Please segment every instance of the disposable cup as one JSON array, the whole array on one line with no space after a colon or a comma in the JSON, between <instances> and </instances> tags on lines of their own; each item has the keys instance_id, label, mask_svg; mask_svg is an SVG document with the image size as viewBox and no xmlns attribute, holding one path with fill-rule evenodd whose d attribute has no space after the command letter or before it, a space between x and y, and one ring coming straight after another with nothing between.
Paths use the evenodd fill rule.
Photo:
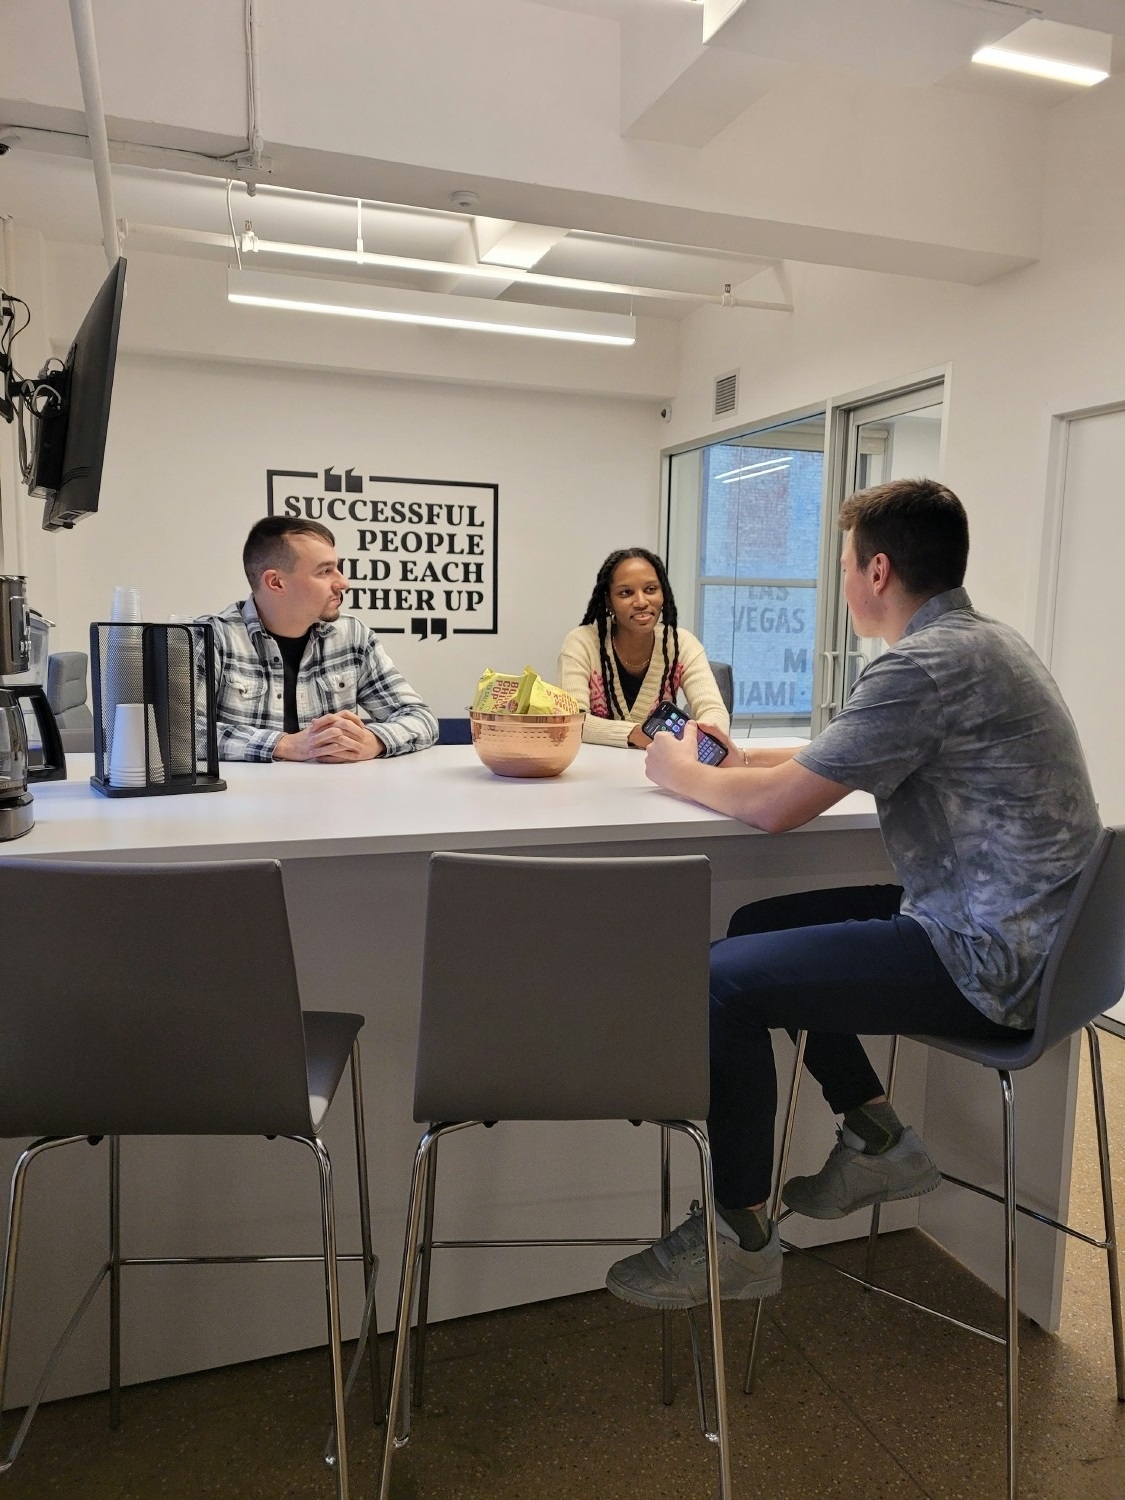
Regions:
<instances>
[{"instance_id":1,"label":"disposable cup","mask_svg":"<svg viewBox=\"0 0 1125 1500\"><path fill-rule=\"evenodd\" d=\"M129 623L141 622L140 587L119 585L114 588L111 610L111 618L112 622Z\"/></svg>"},{"instance_id":2,"label":"disposable cup","mask_svg":"<svg viewBox=\"0 0 1125 1500\"><path fill-rule=\"evenodd\" d=\"M145 704L116 704L110 757L109 778L111 785L129 786L144 784L146 776L145 755L145 727L146 721Z\"/></svg>"}]
</instances>

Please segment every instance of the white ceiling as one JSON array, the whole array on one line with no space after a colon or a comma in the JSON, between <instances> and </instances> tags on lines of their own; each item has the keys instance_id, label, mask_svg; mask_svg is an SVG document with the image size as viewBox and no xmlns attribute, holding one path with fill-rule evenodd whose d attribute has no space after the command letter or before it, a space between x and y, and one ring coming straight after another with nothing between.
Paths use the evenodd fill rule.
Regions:
<instances>
[{"instance_id":1,"label":"white ceiling","mask_svg":"<svg viewBox=\"0 0 1125 1500\"><path fill-rule=\"evenodd\" d=\"M1049 112L1074 100L1075 89L972 66L972 46L1016 32L1033 8L990 0L547 0L327 0L314 12L297 0L255 0L260 21L261 119L269 168L254 199L239 180L230 196L236 230L250 220L259 238L355 249L356 202L322 194L362 195L364 251L449 263L446 272L332 265L331 274L360 275L397 285L621 311L624 294L469 279L456 268L476 260L483 239L502 241L507 222L551 223L535 274L679 291L684 301L630 295L634 311L674 318L725 292L784 301L771 266L800 257L980 281L1031 258L1035 161ZM159 30L145 0L99 0L95 14L112 149L116 213L130 222L227 237L226 245L133 240L146 248L230 259L226 180L254 174L212 158L247 149L243 0L164 0ZM17 137L0 164L0 210L58 240L101 239L67 10L60 0L8 0L0 15L0 123ZM907 222L900 181L888 175L886 222L879 198L833 201L831 99L850 101L849 117L886 97L918 133L912 171L966 182L963 230L954 204L915 231ZM1110 58L1110 23L1125 32L1123 0L1040 0L1041 20L1006 45ZM1012 202L973 177L977 162L928 162L929 144L957 156L949 121L979 117L1018 164ZM363 49L371 48L372 76L397 45L417 70L418 148L411 150L411 94L377 118L397 79L372 84L372 109L363 109ZM823 28L809 27L824 6L847 21L847 70L826 64ZM917 32L899 25L904 15L929 27L943 76L920 86ZM447 122L424 96L430 66L456 80ZM460 183L477 191L486 220L452 209L449 192ZM827 123L810 132L809 98L824 104ZM292 259L259 255L254 264L298 270ZM908 155L900 136L882 156Z\"/></svg>"}]
</instances>

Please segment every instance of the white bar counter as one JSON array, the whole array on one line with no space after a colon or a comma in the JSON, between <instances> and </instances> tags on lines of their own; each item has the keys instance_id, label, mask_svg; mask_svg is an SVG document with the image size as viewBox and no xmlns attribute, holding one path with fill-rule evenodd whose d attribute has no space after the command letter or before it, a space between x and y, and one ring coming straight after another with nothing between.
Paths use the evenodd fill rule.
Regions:
<instances>
[{"instance_id":1,"label":"white bar counter","mask_svg":"<svg viewBox=\"0 0 1125 1500\"><path fill-rule=\"evenodd\" d=\"M519 779L497 777L483 767L471 747L439 747L423 753L355 765L222 763L226 792L113 798L96 793L89 784L92 756L69 756L67 781L34 786L36 827L27 837L0 846L0 857L129 859L306 858L542 844L756 837L755 832L722 815L664 793L645 779L643 754L585 744L571 767L559 778ZM856 792L800 832L878 828L871 797Z\"/></svg>"},{"instance_id":2,"label":"white bar counter","mask_svg":"<svg viewBox=\"0 0 1125 1500\"><path fill-rule=\"evenodd\" d=\"M0 859L191 861L265 857L281 859L303 1005L360 1011L376 1250L381 1258L379 1326L392 1318L411 1161L419 1132L411 1110L428 855L436 848L613 854L704 852L712 860L712 935L723 936L730 914L746 901L803 888L893 881L870 797L855 793L802 829L774 838L660 791L645 780L642 755L587 744L563 776L544 780L498 779L467 746L350 766L224 763L225 792L107 799L89 787L92 757L68 757L69 781L34 786L36 826L25 838L0 845ZM445 1237L656 1233L658 1221L658 1139L653 1129L595 1123L572 1125L510 1124L455 1136L442 1146L438 1233ZM123 1230L125 1254L277 1253L318 1248L316 1186L302 1151L286 1142L130 1140L123 1145ZM148 1379L324 1343L323 1296L315 1266L136 1268L124 1273L123 1371L127 1382ZM9 1403L25 1403L43 1354L105 1252L107 1150L50 1152L30 1175L18 1281ZM906 1044L896 1100L951 1171L996 1185L999 1178L997 1085L981 1072ZM431 1314L440 1319L596 1287L615 1253L594 1248L452 1253L436 1257ZM1067 1193L1074 1082L1073 1049L1063 1048L1021 1083L1021 1181L1029 1200L1053 1213ZM990 1205L945 1187L923 1204L890 1204L882 1217L886 1229L920 1223L975 1271L999 1285L1002 1229ZM1048 1328L1057 1324L1062 1259L1047 1231L1021 1228L1021 1306ZM54 1379L52 1396L105 1386L105 1319L95 1307ZM349 1110L342 1096L329 1121L344 1249L357 1248ZM805 1090L791 1170L816 1170L832 1144L834 1124L814 1085ZM863 1234L866 1214L831 1225L789 1223L810 1242ZM687 1153L674 1159L676 1213L698 1192ZM344 1268L346 1323L354 1333L361 1304L359 1270ZM621 983L629 983L629 944L675 943L675 933L622 934ZM66 942L66 913L44 915L45 941ZM783 1036L778 1042L780 1088L786 1086L793 1051ZM578 943L568 959L580 984L583 956ZM9 1170L21 1143L10 1142L0 1165ZM884 1067L887 1043L871 1044L876 1067Z\"/></svg>"}]
</instances>

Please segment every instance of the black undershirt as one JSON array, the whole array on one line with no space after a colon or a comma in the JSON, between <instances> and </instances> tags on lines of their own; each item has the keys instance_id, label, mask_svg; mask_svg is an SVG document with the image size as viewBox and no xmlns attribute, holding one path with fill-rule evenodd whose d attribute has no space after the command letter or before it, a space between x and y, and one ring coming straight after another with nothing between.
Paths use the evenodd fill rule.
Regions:
<instances>
[{"instance_id":1,"label":"black undershirt","mask_svg":"<svg viewBox=\"0 0 1125 1500\"><path fill-rule=\"evenodd\" d=\"M284 732L288 734L298 733L300 729L296 703L296 691L298 672L311 631L311 627L300 637L288 637L269 632L279 648L282 659L284 672L283 691L283 708Z\"/></svg>"},{"instance_id":2,"label":"black undershirt","mask_svg":"<svg viewBox=\"0 0 1125 1500\"><path fill-rule=\"evenodd\" d=\"M614 648L614 657L627 711L631 711L638 696L648 671L647 666L644 672L637 674L627 670Z\"/></svg>"}]
</instances>

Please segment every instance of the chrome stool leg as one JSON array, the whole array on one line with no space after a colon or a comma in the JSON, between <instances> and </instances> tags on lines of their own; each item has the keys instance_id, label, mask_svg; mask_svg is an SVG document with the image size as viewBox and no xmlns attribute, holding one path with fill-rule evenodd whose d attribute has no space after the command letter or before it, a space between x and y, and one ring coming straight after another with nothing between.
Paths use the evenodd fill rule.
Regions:
<instances>
[{"instance_id":1,"label":"chrome stool leg","mask_svg":"<svg viewBox=\"0 0 1125 1500\"><path fill-rule=\"evenodd\" d=\"M358 1371L358 1366L366 1338L372 1390L374 1421L378 1426L386 1417L383 1394L378 1346L378 1326L373 1290L379 1267L372 1245L370 1191L359 1044L358 1037L351 1050L350 1072L356 1152L361 1241L365 1289L365 1313L353 1368L349 1371L348 1388L349 1395Z\"/></svg>"},{"instance_id":2,"label":"chrome stool leg","mask_svg":"<svg viewBox=\"0 0 1125 1500\"><path fill-rule=\"evenodd\" d=\"M345 1379L342 1354L335 1214L331 1161L323 1145L317 1138L295 1136L291 1138L309 1147L316 1156L319 1172L322 1238L324 1261L326 1304L333 1404L333 1423L335 1439L335 1455L334 1468L337 1500L350 1500L346 1437L346 1413Z\"/></svg>"},{"instance_id":3,"label":"chrome stool leg","mask_svg":"<svg viewBox=\"0 0 1125 1500\"><path fill-rule=\"evenodd\" d=\"M110 1427L117 1430L121 1420L121 1176L121 1137L111 1136L109 1142L110 1151L109 1166L109 1209L110 1249L108 1265L109 1285L109 1373Z\"/></svg>"},{"instance_id":4,"label":"chrome stool leg","mask_svg":"<svg viewBox=\"0 0 1125 1500\"><path fill-rule=\"evenodd\" d=\"M1016 1174L1015 1167L1015 1102L1011 1076L1005 1068L998 1071L1002 1093L1004 1126L1005 1295L1005 1344L1007 1491L1008 1500L1016 1500L1017 1486L1018 1392L1018 1292Z\"/></svg>"},{"instance_id":5,"label":"chrome stool leg","mask_svg":"<svg viewBox=\"0 0 1125 1500\"><path fill-rule=\"evenodd\" d=\"M428 1327L428 1308L432 1263L432 1250L438 1156L438 1140L436 1137L429 1154L424 1205L416 1323L413 1352L414 1356L412 1403L415 1408L420 1408L423 1402L426 1346Z\"/></svg>"},{"instance_id":6,"label":"chrome stool leg","mask_svg":"<svg viewBox=\"0 0 1125 1500\"><path fill-rule=\"evenodd\" d=\"M712 1357L712 1376L715 1404L715 1425L713 1430L705 1431L705 1438L716 1445L719 1469L719 1489L721 1500L730 1500L732 1483L730 1462L729 1433L722 1332L717 1237L714 1220L716 1210L710 1149L706 1134L691 1122L670 1122L669 1127L688 1135L695 1145L699 1157L702 1193L707 1230L706 1241L708 1276L708 1300L707 1307Z\"/></svg>"},{"instance_id":7,"label":"chrome stool leg","mask_svg":"<svg viewBox=\"0 0 1125 1500\"><path fill-rule=\"evenodd\" d=\"M396 1450L408 1442L407 1432L399 1433L405 1411L408 1417L409 1403L403 1400L407 1389L404 1378L410 1341L410 1321L414 1303L415 1282L420 1253L420 1240L424 1202L433 1149L442 1134L469 1127L478 1122L467 1121L431 1126L418 1143L413 1170L393 1343L387 1420L385 1424L378 1495L378 1500L389 1500L391 1468Z\"/></svg>"},{"instance_id":8,"label":"chrome stool leg","mask_svg":"<svg viewBox=\"0 0 1125 1500\"><path fill-rule=\"evenodd\" d=\"M796 1114L796 1109L807 1043L807 1030L797 1032L791 1087L783 1132L778 1170L770 1207L770 1218L777 1222L781 1204L781 1190L785 1182ZM756 1376L756 1369L764 1307L763 1300L756 1303L753 1327L744 1378L743 1389L745 1394L752 1394Z\"/></svg>"},{"instance_id":9,"label":"chrome stool leg","mask_svg":"<svg viewBox=\"0 0 1125 1500\"><path fill-rule=\"evenodd\" d=\"M1125 1341L1123 1337L1120 1280L1116 1239L1110 1155L1100 1044L1095 1024L1088 1024L1085 1028L1088 1040L1103 1203L1103 1211L1117 1394L1118 1401L1125 1401Z\"/></svg>"},{"instance_id":10,"label":"chrome stool leg","mask_svg":"<svg viewBox=\"0 0 1125 1500\"><path fill-rule=\"evenodd\" d=\"M867 1282L872 1282L874 1275L876 1249L880 1227L881 1205L877 1203L872 1206L872 1212L867 1244L864 1277ZM886 1092L887 1101L892 1104L898 1068L900 1037L896 1034L892 1037L889 1056Z\"/></svg>"},{"instance_id":11,"label":"chrome stool leg","mask_svg":"<svg viewBox=\"0 0 1125 1500\"><path fill-rule=\"evenodd\" d=\"M2 1412L10 1348L11 1322L26 1176L31 1163L42 1153L57 1147L85 1142L96 1145L100 1139L83 1135L41 1139L28 1146L17 1160L11 1180L5 1254L0 1287L0 1412ZM15 1462L61 1355L92 1301L109 1269L107 1261L97 1272L69 1322L52 1349L34 1392L7 1452L0 1462L0 1473L6 1473Z\"/></svg>"},{"instance_id":12,"label":"chrome stool leg","mask_svg":"<svg viewBox=\"0 0 1125 1500\"><path fill-rule=\"evenodd\" d=\"M671 1229L671 1133L668 1126L660 1125L661 1178L661 1238L667 1236ZM671 1346L672 1312L665 1308L661 1314L662 1401L666 1406L672 1404L674 1397L671 1364Z\"/></svg>"}]
</instances>

